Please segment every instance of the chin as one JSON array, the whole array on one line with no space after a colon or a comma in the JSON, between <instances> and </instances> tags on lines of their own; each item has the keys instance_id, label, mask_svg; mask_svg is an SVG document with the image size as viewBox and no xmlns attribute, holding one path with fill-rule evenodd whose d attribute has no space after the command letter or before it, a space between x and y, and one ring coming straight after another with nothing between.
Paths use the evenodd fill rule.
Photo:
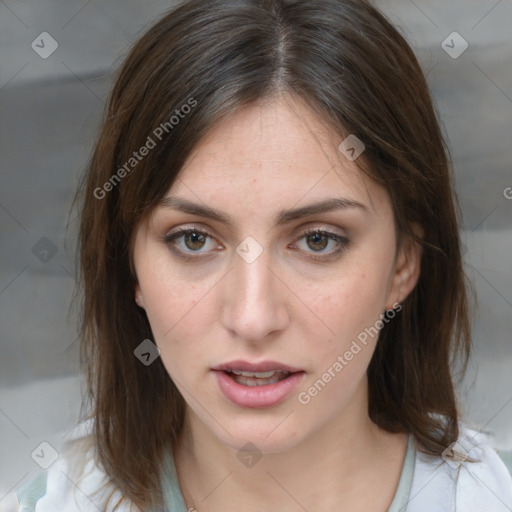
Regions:
<instances>
[{"instance_id":1,"label":"chin","mask_svg":"<svg viewBox=\"0 0 512 512\"><path fill-rule=\"evenodd\" d=\"M297 426L291 420L292 415L283 421L289 413L271 415L260 419L256 417L248 418L238 421L232 421L222 424L228 432L218 425L209 425L216 437L224 444L237 451L243 450L249 443L255 446L258 452L262 454L281 453L289 450L293 448L308 436L304 429L304 425Z\"/></svg>"}]
</instances>

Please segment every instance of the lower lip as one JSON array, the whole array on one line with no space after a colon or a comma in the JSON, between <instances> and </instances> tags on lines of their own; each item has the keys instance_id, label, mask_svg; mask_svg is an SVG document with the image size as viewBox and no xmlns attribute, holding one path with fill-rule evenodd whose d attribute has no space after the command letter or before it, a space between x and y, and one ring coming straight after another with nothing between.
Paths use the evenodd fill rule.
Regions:
<instances>
[{"instance_id":1,"label":"lower lip","mask_svg":"<svg viewBox=\"0 0 512 512\"><path fill-rule=\"evenodd\" d=\"M220 389L227 399L233 403L241 407L258 408L263 408L276 405L285 400L299 384L305 372L297 372L290 374L287 378L272 384L251 387L239 384L232 379L225 371L215 371Z\"/></svg>"}]
</instances>

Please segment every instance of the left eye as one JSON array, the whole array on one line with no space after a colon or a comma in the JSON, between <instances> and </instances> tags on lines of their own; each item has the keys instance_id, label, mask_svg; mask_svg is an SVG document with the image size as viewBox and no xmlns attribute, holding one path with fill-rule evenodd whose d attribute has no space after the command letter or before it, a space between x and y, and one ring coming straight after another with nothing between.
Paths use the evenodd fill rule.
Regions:
<instances>
[{"instance_id":1,"label":"left eye","mask_svg":"<svg viewBox=\"0 0 512 512\"><path fill-rule=\"evenodd\" d=\"M313 253L330 254L336 253L348 244L348 239L337 234L321 230L312 230L303 234L299 240L299 242L303 242ZM331 243L331 250L325 250L329 245Z\"/></svg>"}]
</instances>

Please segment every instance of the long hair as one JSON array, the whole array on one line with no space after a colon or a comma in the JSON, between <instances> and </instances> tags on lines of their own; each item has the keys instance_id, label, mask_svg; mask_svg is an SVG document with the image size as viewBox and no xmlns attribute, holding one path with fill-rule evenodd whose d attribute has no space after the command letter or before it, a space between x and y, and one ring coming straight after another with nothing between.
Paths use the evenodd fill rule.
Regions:
<instances>
[{"instance_id":1,"label":"long hair","mask_svg":"<svg viewBox=\"0 0 512 512\"><path fill-rule=\"evenodd\" d=\"M368 370L370 419L388 431L413 433L423 451L438 455L458 437L458 414L451 368L456 357L465 369L470 349L467 293L458 232L458 209L454 195L449 155L424 75L408 43L383 15L364 0L190 0L173 8L134 44L116 78L94 151L76 198L82 206L78 245L81 306L81 360L86 373L98 460L121 493L140 508L160 503L159 472L163 452L177 440L183 424L184 400L159 359L147 367L134 356L134 349L153 336L145 311L134 303L135 276L131 259L134 233L170 188L191 151L213 126L239 108L260 100L287 94L301 97L341 138L352 133L365 144L365 151L357 161L362 171L386 188L392 203L398 237L413 237L422 247L421 273L417 286L404 302L402 311L383 328ZM416 222L424 232L419 239L410 228Z\"/></svg>"}]
</instances>

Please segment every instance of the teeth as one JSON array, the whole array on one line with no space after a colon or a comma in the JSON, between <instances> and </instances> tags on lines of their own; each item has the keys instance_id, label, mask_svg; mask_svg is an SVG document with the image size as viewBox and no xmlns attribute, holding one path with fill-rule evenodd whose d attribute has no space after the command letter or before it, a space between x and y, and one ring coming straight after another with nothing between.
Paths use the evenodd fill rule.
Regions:
<instances>
[{"instance_id":1,"label":"teeth","mask_svg":"<svg viewBox=\"0 0 512 512\"><path fill-rule=\"evenodd\" d=\"M273 376L276 371L277 370L273 370L265 372L251 372L236 370L231 370L232 373L246 377L261 378L269 378Z\"/></svg>"},{"instance_id":2,"label":"teeth","mask_svg":"<svg viewBox=\"0 0 512 512\"><path fill-rule=\"evenodd\" d=\"M230 371L233 375L233 380L239 384L251 387L261 386L266 385L273 384L288 377L291 373L284 371L275 371L254 373L250 372L242 372L237 370L235 371ZM266 377L259 377L259 375L263 375ZM265 376L270 375L269 378Z\"/></svg>"}]
</instances>

